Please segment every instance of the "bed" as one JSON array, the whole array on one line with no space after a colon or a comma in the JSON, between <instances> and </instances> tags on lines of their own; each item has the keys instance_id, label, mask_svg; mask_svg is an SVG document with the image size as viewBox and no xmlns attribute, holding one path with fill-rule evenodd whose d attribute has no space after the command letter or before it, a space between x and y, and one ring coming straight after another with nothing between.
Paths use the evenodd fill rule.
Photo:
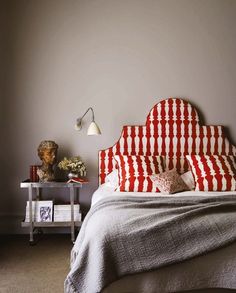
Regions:
<instances>
[{"instance_id":1,"label":"bed","mask_svg":"<svg viewBox=\"0 0 236 293\"><path fill-rule=\"evenodd\" d=\"M151 110L144 126L124 126L121 136L117 143L108 149L99 152L99 187L92 197L92 208L86 217L71 253L71 269L65 281L65 292L102 292L106 293L125 292L174 292L201 289L205 292L209 291L220 292L236 290L236 226L235 158L236 149L225 136L222 126L201 126L196 109L188 102L178 98L169 98L158 103ZM157 192L155 182L150 176L149 169L154 173L162 174L174 171L180 174L192 173L195 180L195 191L188 190L168 195L161 192ZM223 170L218 168L221 160L225 160L222 164ZM231 169L227 178L225 168ZM143 174L142 167L146 170Z\"/></svg>"}]
</instances>

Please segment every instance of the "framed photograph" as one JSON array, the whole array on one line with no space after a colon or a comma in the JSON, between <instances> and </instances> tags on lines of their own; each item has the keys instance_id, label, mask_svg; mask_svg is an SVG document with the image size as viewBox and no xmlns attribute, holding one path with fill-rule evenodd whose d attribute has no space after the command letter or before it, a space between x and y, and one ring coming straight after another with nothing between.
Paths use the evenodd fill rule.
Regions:
<instances>
[{"instance_id":1,"label":"framed photograph","mask_svg":"<svg viewBox=\"0 0 236 293\"><path fill-rule=\"evenodd\" d=\"M53 201L38 201L37 204L37 222L52 222L53 216Z\"/></svg>"}]
</instances>

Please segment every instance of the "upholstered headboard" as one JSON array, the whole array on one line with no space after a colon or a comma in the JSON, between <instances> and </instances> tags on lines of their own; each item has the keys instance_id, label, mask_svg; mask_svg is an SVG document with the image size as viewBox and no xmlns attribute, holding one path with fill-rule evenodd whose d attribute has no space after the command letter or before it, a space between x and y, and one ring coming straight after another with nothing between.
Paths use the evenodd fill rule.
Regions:
<instances>
[{"instance_id":1,"label":"upholstered headboard","mask_svg":"<svg viewBox=\"0 0 236 293\"><path fill-rule=\"evenodd\" d=\"M175 169L181 173L188 171L188 164L185 156L188 154L209 154L236 155L236 147L230 144L228 140L224 135L222 126L200 126L198 113L194 107L188 102L178 98L169 98L160 102L153 107L147 117L146 125L142 126L124 126L119 140L112 147L99 151L99 184L104 183L106 177L116 166L116 162L113 157L117 154L132 155L162 155L166 157L166 163L167 169Z\"/></svg>"}]
</instances>

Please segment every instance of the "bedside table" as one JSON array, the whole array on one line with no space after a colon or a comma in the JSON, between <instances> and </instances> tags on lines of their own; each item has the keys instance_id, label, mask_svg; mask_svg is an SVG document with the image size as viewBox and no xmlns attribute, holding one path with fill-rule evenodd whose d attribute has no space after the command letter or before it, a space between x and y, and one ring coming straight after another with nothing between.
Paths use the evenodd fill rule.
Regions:
<instances>
[{"instance_id":1,"label":"bedside table","mask_svg":"<svg viewBox=\"0 0 236 293\"><path fill-rule=\"evenodd\" d=\"M74 202L77 195L79 196L79 189L82 188L84 183L78 183L56 182L47 182L43 183L39 182L31 182L28 180L24 180L26 181L21 182L20 187L28 189L29 211L29 221L23 221L21 224L22 227L29 227L29 234L30 238L29 240L30 244L34 244L34 232L33 234L35 228L52 227L70 227L71 231L71 240L74 244L75 238L75 227L80 227L83 221L75 221L74 208ZM47 222L39 222L33 219L33 205L32 201L36 194L36 202L39 201L39 196L43 188L64 188L69 190L70 200L70 207L71 217L70 221L58 222L59 221L53 222L55 221Z\"/></svg>"}]
</instances>

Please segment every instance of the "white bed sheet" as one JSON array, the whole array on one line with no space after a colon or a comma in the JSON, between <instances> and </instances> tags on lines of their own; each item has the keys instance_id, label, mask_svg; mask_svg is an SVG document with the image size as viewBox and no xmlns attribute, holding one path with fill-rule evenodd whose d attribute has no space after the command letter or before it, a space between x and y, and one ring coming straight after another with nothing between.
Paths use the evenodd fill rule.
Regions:
<instances>
[{"instance_id":1,"label":"white bed sheet","mask_svg":"<svg viewBox=\"0 0 236 293\"><path fill-rule=\"evenodd\" d=\"M191 191L186 191L168 195L160 193L146 192L145 193L139 192L125 192L115 191L115 187L113 186L108 182L101 185L98 188L94 193L92 197L92 206L100 200L110 196L131 196L138 197L143 196L160 197L186 196L213 196L211 195L217 196L233 194L236 196L236 191L234 192L231 191L227 192L211 192Z\"/></svg>"}]
</instances>

